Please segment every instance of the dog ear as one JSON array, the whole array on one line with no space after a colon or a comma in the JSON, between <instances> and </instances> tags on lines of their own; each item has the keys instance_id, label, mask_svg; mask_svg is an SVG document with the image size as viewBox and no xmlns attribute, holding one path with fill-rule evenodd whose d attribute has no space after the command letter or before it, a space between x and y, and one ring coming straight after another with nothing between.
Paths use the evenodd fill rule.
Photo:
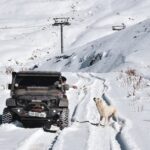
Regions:
<instances>
[{"instance_id":1,"label":"dog ear","mask_svg":"<svg viewBox=\"0 0 150 150\"><path fill-rule=\"evenodd\" d=\"M94 96L93 100L96 101L96 98Z\"/></svg>"}]
</instances>

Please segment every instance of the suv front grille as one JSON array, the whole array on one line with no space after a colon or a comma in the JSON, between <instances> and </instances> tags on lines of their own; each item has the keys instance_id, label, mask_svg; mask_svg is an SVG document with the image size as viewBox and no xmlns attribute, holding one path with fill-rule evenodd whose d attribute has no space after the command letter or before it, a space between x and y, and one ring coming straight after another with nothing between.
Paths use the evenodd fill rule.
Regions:
<instances>
[{"instance_id":1,"label":"suv front grille","mask_svg":"<svg viewBox=\"0 0 150 150\"><path fill-rule=\"evenodd\" d=\"M40 108L39 107L40 106L43 110L43 106L46 111L47 108L47 110L53 107L58 107L59 105L59 101L61 100L57 99L43 100L30 100L18 99L17 101L17 105L25 108L26 109L30 110L30 108L31 110L33 106L35 110ZM38 107L36 107L37 105Z\"/></svg>"}]
</instances>

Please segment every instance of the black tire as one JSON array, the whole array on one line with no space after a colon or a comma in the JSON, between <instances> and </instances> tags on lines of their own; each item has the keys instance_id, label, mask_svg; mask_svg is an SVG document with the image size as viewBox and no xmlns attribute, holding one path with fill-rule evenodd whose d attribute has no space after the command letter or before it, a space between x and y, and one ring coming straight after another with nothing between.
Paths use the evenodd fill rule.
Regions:
<instances>
[{"instance_id":1,"label":"black tire","mask_svg":"<svg viewBox=\"0 0 150 150\"><path fill-rule=\"evenodd\" d=\"M6 107L3 111L2 118L2 124L9 123L13 122L13 115L11 111L7 108Z\"/></svg>"},{"instance_id":2,"label":"black tire","mask_svg":"<svg viewBox=\"0 0 150 150\"><path fill-rule=\"evenodd\" d=\"M68 122L69 110L66 108L65 107L60 115L60 117L59 121L60 119L59 124L60 130L64 129L66 127L68 127L69 120Z\"/></svg>"},{"instance_id":3,"label":"black tire","mask_svg":"<svg viewBox=\"0 0 150 150\"><path fill-rule=\"evenodd\" d=\"M47 121L46 121L43 126L43 130L45 131L49 131L51 127L51 123Z\"/></svg>"}]
</instances>

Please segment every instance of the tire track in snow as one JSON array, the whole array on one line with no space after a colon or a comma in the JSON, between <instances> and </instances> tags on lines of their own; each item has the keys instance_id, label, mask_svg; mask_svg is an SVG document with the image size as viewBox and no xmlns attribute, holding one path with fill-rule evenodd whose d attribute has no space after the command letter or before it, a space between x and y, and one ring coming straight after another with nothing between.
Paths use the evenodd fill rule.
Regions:
<instances>
[{"instance_id":1,"label":"tire track in snow","mask_svg":"<svg viewBox=\"0 0 150 150\"><path fill-rule=\"evenodd\" d=\"M120 128L116 135L116 141L119 143L120 147L121 150L139 150L138 146L136 145L128 133L128 124L127 126L128 122L127 124L128 121L124 118L118 114L119 124L120 122L121 126ZM107 82L106 80L101 78L101 77L96 74L90 74L91 76L101 80L103 80L104 89L103 94L102 96L104 100L105 100L108 105L112 104L111 103L111 99L112 98L108 97L107 93L109 89L109 87L106 82ZM117 130L119 129L116 129L115 125L113 125L113 127L116 131Z\"/></svg>"},{"instance_id":2,"label":"tire track in snow","mask_svg":"<svg viewBox=\"0 0 150 150\"><path fill-rule=\"evenodd\" d=\"M120 150L120 147L116 139L116 136L117 132L110 126L104 128L100 126L93 126L92 123L94 124L99 122L99 114L95 105L94 101L92 101L94 96L102 96L103 93L105 88L104 87L104 80L101 80L89 74L78 74L79 80L82 80L82 86L86 87L86 90L83 88L79 94L79 102L76 107L74 113L73 118L74 116L74 121L72 125L69 127L63 130L55 144L53 150L59 150L57 149L66 150L71 150L69 149L76 150Z\"/></svg>"},{"instance_id":3,"label":"tire track in snow","mask_svg":"<svg viewBox=\"0 0 150 150\"><path fill-rule=\"evenodd\" d=\"M102 127L100 126L92 126L91 124L90 129L90 133L88 143L88 150L120 150L120 147L118 143L115 139L117 133L116 132L111 126Z\"/></svg>"},{"instance_id":4,"label":"tire track in snow","mask_svg":"<svg viewBox=\"0 0 150 150\"><path fill-rule=\"evenodd\" d=\"M101 150L100 149L104 150L108 150L112 149L116 150L120 150L120 147L117 140L116 139L117 132L111 127L106 128L94 126L91 124L97 124L95 123L99 121L99 117L95 117L100 115L95 111L93 110L97 110L97 109L94 102L92 101L93 97L101 97L103 94L108 88L105 84L105 79L100 78L93 76L95 75L89 74L89 78L93 81L90 83L90 87L87 92L89 93L85 96L85 98L81 101L85 101L84 102L83 104L82 102L78 107L81 107L77 109L81 110L79 109L82 109L82 111L86 109L83 109L83 107L87 108L87 114L85 121L77 121L80 123L85 123L89 122L88 127L89 133L88 137L89 141L87 146L88 150L92 150L96 148L97 146L97 150ZM104 142L96 142L101 136L101 141L103 141L104 140ZM93 144L88 144L92 141L90 140L94 141ZM89 101L85 99L86 97L90 100ZM103 139L104 137L108 137L105 140ZM84 76L80 76L82 77L83 80L84 78ZM95 118L97 118L98 119L94 121ZM85 112L82 112L85 114L86 110ZM90 95L87 95L89 94L90 92ZM82 106L81 104L82 104L84 105ZM95 88L96 87L98 88ZM95 105L92 105L93 104Z\"/></svg>"},{"instance_id":5,"label":"tire track in snow","mask_svg":"<svg viewBox=\"0 0 150 150\"><path fill-rule=\"evenodd\" d=\"M106 83L106 79L101 78L101 77L96 74L90 74L91 76L103 81L104 90L103 91L102 97L109 106L111 103L109 99L106 95L106 93L109 89L109 87ZM120 145L120 149L123 150L128 150L130 149L126 149L126 147L124 143L125 143L122 139L121 137L120 139L120 133L124 126L124 122L126 121L122 118L121 119L118 115L120 121L122 122L121 130L119 131L117 132L119 133L117 133L115 138L119 145Z\"/></svg>"},{"instance_id":6,"label":"tire track in snow","mask_svg":"<svg viewBox=\"0 0 150 150\"><path fill-rule=\"evenodd\" d=\"M89 127L89 135L88 150L120 150L120 144L119 146L117 139L116 141L116 136L117 132L110 126L103 127L99 126L94 126L90 124ZM99 77L99 78L94 76L93 74L89 74L92 79L96 81L95 82L93 85L92 89L95 89L91 91L91 99L93 99L93 97L102 97L103 93L108 89L107 85L105 85L105 79ZM92 102L90 105L89 103L89 112L92 110L93 113L93 117L89 118L89 120L93 121L96 116L98 116L98 123L99 121L99 114L96 107L95 103L93 101L94 106L92 106ZM92 113L89 113L89 115L90 117L92 114ZM94 109L98 112L94 112L93 110Z\"/></svg>"},{"instance_id":7,"label":"tire track in snow","mask_svg":"<svg viewBox=\"0 0 150 150\"><path fill-rule=\"evenodd\" d=\"M19 127L13 124L4 124L0 126L0 130L1 136L2 137L4 138L0 138L0 149L7 150L43 150L48 150L48 149L52 143L54 139L57 135L58 134L52 134L44 132L43 129L39 128L34 128L30 129L26 128L26 129Z\"/></svg>"},{"instance_id":8,"label":"tire track in snow","mask_svg":"<svg viewBox=\"0 0 150 150\"><path fill-rule=\"evenodd\" d=\"M16 149L19 150L48 150L50 146L51 143L52 145L53 141L57 135L58 134L51 134L47 132L44 132L43 129L39 129L37 130L27 138L21 143L19 143L20 146Z\"/></svg>"},{"instance_id":9,"label":"tire track in snow","mask_svg":"<svg viewBox=\"0 0 150 150\"><path fill-rule=\"evenodd\" d=\"M121 124L121 128L120 132L117 133L116 138L116 139L120 145L121 149L122 150L139 150L138 146L136 144L132 138L129 133L128 134L130 128L128 124L130 124L127 122L129 122L128 120L119 115L118 116L119 121ZM103 96L104 99L110 103L111 103L111 98L107 96L106 92Z\"/></svg>"},{"instance_id":10,"label":"tire track in snow","mask_svg":"<svg viewBox=\"0 0 150 150\"><path fill-rule=\"evenodd\" d=\"M53 150L87 150L87 143L88 139L89 129L87 124L81 124L76 122L74 123L69 127L63 130L59 136L54 146L53 145Z\"/></svg>"},{"instance_id":11,"label":"tire track in snow","mask_svg":"<svg viewBox=\"0 0 150 150\"><path fill-rule=\"evenodd\" d=\"M80 101L75 110L76 110L74 113L74 115L75 121L82 122L87 121L86 115L84 114L87 114L87 103L88 105L87 101L89 101L90 94L89 90L90 92L91 88L90 86L95 82L89 78L88 74L85 75L87 76L84 76L80 74L78 74L79 80L82 80L83 81L82 85L83 87L80 92L79 95L79 101ZM83 108L84 106L84 110Z\"/></svg>"},{"instance_id":12,"label":"tire track in snow","mask_svg":"<svg viewBox=\"0 0 150 150\"><path fill-rule=\"evenodd\" d=\"M53 148L53 150L59 150L57 149L66 150L71 150L69 149L76 150L84 150L88 149L87 146L88 146L87 143L89 136L89 123L85 123L83 124L79 122L82 122L87 121L88 101L90 101L89 96L90 98L90 86L95 82L88 76L90 75L83 73L85 74L77 74L77 76L81 82L80 81L80 86L82 87L79 92L79 97L78 95L79 101L74 110L74 112L72 116L74 120L73 124L68 128L64 129L58 138ZM73 95L72 96L73 98Z\"/></svg>"},{"instance_id":13,"label":"tire track in snow","mask_svg":"<svg viewBox=\"0 0 150 150\"><path fill-rule=\"evenodd\" d=\"M74 121L83 122L91 122L89 121L93 119L89 119L91 114L91 110L96 110L97 108L95 107L95 103L93 101L93 97L101 97L103 92L105 88L103 85L103 81L104 82L101 78L101 80L96 78L90 74L86 73L81 73L83 74L78 74L79 80L82 80L83 84L84 83L80 93L79 98L80 99L78 104L77 105L75 109L74 114L73 116L77 116L81 118L83 119L79 119L79 118ZM81 117L81 115L84 115L84 116ZM87 115L86 117L85 115L86 113ZM86 79L86 84L85 82ZM95 117L94 115L93 117Z\"/></svg>"}]
</instances>

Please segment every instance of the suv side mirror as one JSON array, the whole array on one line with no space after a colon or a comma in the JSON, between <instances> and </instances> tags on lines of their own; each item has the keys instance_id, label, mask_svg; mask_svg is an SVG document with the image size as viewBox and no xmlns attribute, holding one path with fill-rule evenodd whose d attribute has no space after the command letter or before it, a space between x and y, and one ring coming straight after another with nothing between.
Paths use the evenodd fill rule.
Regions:
<instances>
[{"instance_id":1,"label":"suv side mirror","mask_svg":"<svg viewBox=\"0 0 150 150\"><path fill-rule=\"evenodd\" d=\"M11 89L12 85L13 84L8 84L8 89Z\"/></svg>"},{"instance_id":2,"label":"suv side mirror","mask_svg":"<svg viewBox=\"0 0 150 150\"><path fill-rule=\"evenodd\" d=\"M63 86L65 90L69 90L69 86L70 85L67 84L63 85Z\"/></svg>"}]
</instances>

